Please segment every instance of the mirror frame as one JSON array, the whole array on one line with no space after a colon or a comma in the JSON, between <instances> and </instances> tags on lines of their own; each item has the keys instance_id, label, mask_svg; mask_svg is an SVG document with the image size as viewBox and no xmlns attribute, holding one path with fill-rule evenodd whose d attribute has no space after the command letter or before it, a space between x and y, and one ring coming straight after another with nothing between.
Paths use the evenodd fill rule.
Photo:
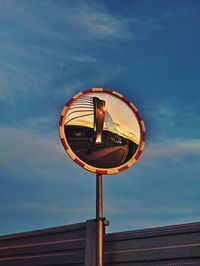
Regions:
<instances>
[{"instance_id":1,"label":"mirror frame","mask_svg":"<svg viewBox=\"0 0 200 266\"><path fill-rule=\"evenodd\" d=\"M62 110L60 115L59 126L59 135L63 146L65 150L72 160L76 163L81 167L91 172L98 174L115 174L127 169L137 162L144 149L145 143L145 138L146 134L145 129L144 122L137 109L132 102L125 97L121 94L115 91L103 88L92 88L87 90L79 92L75 95L67 102ZM136 151L130 160L120 166L112 168L100 168L92 166L83 161L79 158L77 156L73 151L68 143L64 130L65 117L68 112L71 105L75 101L80 97L87 94L94 92L99 92L111 94L116 97L123 101L127 105L131 108L137 119L140 129L140 141L138 147Z\"/></svg>"}]
</instances>

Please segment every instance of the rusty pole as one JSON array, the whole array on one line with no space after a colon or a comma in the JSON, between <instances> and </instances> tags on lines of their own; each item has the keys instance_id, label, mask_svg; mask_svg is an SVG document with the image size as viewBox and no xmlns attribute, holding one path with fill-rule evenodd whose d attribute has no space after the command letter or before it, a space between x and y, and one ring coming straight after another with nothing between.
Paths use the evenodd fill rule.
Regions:
<instances>
[{"instance_id":1,"label":"rusty pole","mask_svg":"<svg viewBox=\"0 0 200 266\"><path fill-rule=\"evenodd\" d=\"M97 231L96 238L96 266L103 266L103 206L102 187L102 176L101 174L97 174L96 177L96 220L97 228L96 233Z\"/></svg>"}]
</instances>

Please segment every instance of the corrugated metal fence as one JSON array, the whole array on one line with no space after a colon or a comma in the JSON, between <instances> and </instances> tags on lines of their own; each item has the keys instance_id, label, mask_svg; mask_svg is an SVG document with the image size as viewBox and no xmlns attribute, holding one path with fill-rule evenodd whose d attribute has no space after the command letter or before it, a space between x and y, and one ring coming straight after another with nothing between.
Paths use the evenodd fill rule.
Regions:
<instances>
[{"instance_id":1,"label":"corrugated metal fence","mask_svg":"<svg viewBox=\"0 0 200 266\"><path fill-rule=\"evenodd\" d=\"M169 265L174 266L183 265L187 266L194 265L200 265L200 223L187 224L148 229L123 232L119 233L105 234L104 241L104 266L111 265L124 266L161 265L159 266ZM67 266L71 265L82 266L95 266L95 220L91 220L84 223L63 226L41 230L4 236L0 236L0 266Z\"/></svg>"},{"instance_id":2,"label":"corrugated metal fence","mask_svg":"<svg viewBox=\"0 0 200 266\"><path fill-rule=\"evenodd\" d=\"M175 266L183 265L187 266L194 265L200 265L200 223L189 224L163 227L153 229L149 229L109 234L105 236L105 245L104 243L105 252L104 259L107 265L130 266L132 265L139 266L145 265L150 266L162 266L166 265Z\"/></svg>"},{"instance_id":3,"label":"corrugated metal fence","mask_svg":"<svg viewBox=\"0 0 200 266\"><path fill-rule=\"evenodd\" d=\"M84 265L85 251L85 241L86 223L80 223L82 224L77 224L36 231L5 236L0 237L0 265L3 266L44 266L42 265L50 266L57 265L55 266L72 265Z\"/></svg>"}]
</instances>

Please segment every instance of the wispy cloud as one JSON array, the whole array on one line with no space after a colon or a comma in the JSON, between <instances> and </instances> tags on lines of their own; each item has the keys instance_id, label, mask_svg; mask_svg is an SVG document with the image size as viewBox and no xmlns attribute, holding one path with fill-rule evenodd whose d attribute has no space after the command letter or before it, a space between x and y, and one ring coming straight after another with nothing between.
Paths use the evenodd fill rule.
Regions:
<instances>
[{"instance_id":1,"label":"wispy cloud","mask_svg":"<svg viewBox=\"0 0 200 266\"><path fill-rule=\"evenodd\" d=\"M86 40L118 38L123 39L133 37L128 27L127 21L120 16L115 15L105 9L102 5L93 3L78 1L64 4L62 10L56 2L43 2L37 10L37 12L32 12L36 7L36 3L28 3L23 0L21 5L16 1L12 1L12 3L1 3L1 13L4 18L9 18L16 21L21 24L23 28L27 27L34 34L43 34L49 38L58 38L63 41L68 39L68 36L63 34L59 31L55 32L54 29L56 25L60 25L64 32L69 33L72 39L82 39ZM76 35L73 34L73 30L76 30ZM48 20L50 16L52 20ZM55 16L55 11L58 15ZM65 29L62 27L65 26Z\"/></svg>"},{"instance_id":2,"label":"wispy cloud","mask_svg":"<svg viewBox=\"0 0 200 266\"><path fill-rule=\"evenodd\" d=\"M91 70L87 76L83 76L78 78L73 78L73 81L69 82L67 82L64 91L63 91L66 95L73 96L73 94L79 91L97 86L97 87L101 86L101 87L108 83L108 82L112 82L123 70L123 67L119 66L117 66L111 62L110 62L105 65L102 61L103 60L99 60L98 59L97 64L93 64L93 66Z\"/></svg>"},{"instance_id":3,"label":"wispy cloud","mask_svg":"<svg viewBox=\"0 0 200 266\"><path fill-rule=\"evenodd\" d=\"M162 159L170 158L173 160L180 160L194 155L199 156L200 154L200 139L190 139L172 138L168 138L170 139L166 139L161 142L157 142L148 143L150 144L146 147L145 154L145 159L147 160Z\"/></svg>"},{"instance_id":4,"label":"wispy cloud","mask_svg":"<svg viewBox=\"0 0 200 266\"><path fill-rule=\"evenodd\" d=\"M154 142L155 140L160 143L160 142L164 142L171 139L176 139L182 139L182 141L199 139L199 128L200 122L199 109L199 105L194 103L190 103L184 104L172 99L168 100L163 100L159 102L151 102L151 106L145 106L144 110L145 120L147 123L147 134L150 141ZM177 141L180 143L180 140Z\"/></svg>"},{"instance_id":5,"label":"wispy cloud","mask_svg":"<svg viewBox=\"0 0 200 266\"><path fill-rule=\"evenodd\" d=\"M21 209L23 209L30 210L39 212L52 213L56 214L60 213L67 214L72 214L77 213L82 214L88 211L89 212L91 212L92 208L92 206L71 207L61 206L63 205L58 205L43 203L27 203L17 206Z\"/></svg>"},{"instance_id":6,"label":"wispy cloud","mask_svg":"<svg viewBox=\"0 0 200 266\"><path fill-rule=\"evenodd\" d=\"M94 38L106 39L115 38L120 39L133 37L128 27L128 24L126 20L121 17L114 15L109 13L100 6L95 6L83 5L79 10L78 14L74 16L75 21L79 24L81 28L82 28L90 34L92 34Z\"/></svg>"},{"instance_id":7,"label":"wispy cloud","mask_svg":"<svg viewBox=\"0 0 200 266\"><path fill-rule=\"evenodd\" d=\"M21 121L14 124L12 126L17 128L16 124L17 125L22 129L31 130L34 132L37 132L44 135L46 133L49 135L51 131L50 129L56 129L57 129L58 125L59 114L55 115L56 114L51 114L46 115L34 116L27 117ZM52 131L56 132L54 130Z\"/></svg>"},{"instance_id":8,"label":"wispy cloud","mask_svg":"<svg viewBox=\"0 0 200 266\"><path fill-rule=\"evenodd\" d=\"M115 232L115 226L119 232L119 230L123 230L125 224L126 228L130 230L137 229L176 224L194 222L199 220L200 215L200 211L199 206L197 201L195 202L188 203L188 201L184 202L176 201L171 200L170 202L156 201L156 192L154 191L155 198L153 202L153 197L150 198L151 202L149 203L144 199L139 200L135 197L127 199L121 198L113 200L111 205L115 206L117 204L119 212L113 213L106 210L105 211L107 217L110 217L110 222L112 226L110 229ZM167 196L163 193L163 199Z\"/></svg>"},{"instance_id":9,"label":"wispy cloud","mask_svg":"<svg viewBox=\"0 0 200 266\"><path fill-rule=\"evenodd\" d=\"M158 30L160 26L155 19L151 18L125 17L109 10L103 4L78 1L68 3L60 8L59 4L53 1L43 2L38 6L35 2L29 2L23 1L19 3L14 0L11 2L1 2L1 13L4 23L4 27L0 27L0 31L4 36L0 45L0 53L2 65L2 80L0 86L1 93L0 100L9 103L30 97L30 94L35 97L44 99L49 90L56 96L63 87L59 84L63 82L70 92L70 84L78 83L82 85L81 89L96 85L96 82L104 84L120 74L123 67L110 61L105 64L105 60L93 55L90 50L98 49L99 45L105 47L109 46L111 41L125 41L130 39L132 41L142 39L152 31ZM58 89L52 88L50 84L55 84L60 87ZM83 75L83 65L88 75ZM7 21L14 26L10 27ZM106 42L98 42L104 40Z\"/></svg>"},{"instance_id":10,"label":"wispy cloud","mask_svg":"<svg viewBox=\"0 0 200 266\"><path fill-rule=\"evenodd\" d=\"M27 166L27 164L36 165L42 165L54 163L63 160L63 156L61 148L61 144L60 146L58 140L60 139L56 140L51 136L47 135L42 135L38 132L29 128L18 128L10 126L11 127L5 126L1 126L0 134L1 144L1 151L0 164L3 166L8 166L10 167L17 164Z\"/></svg>"},{"instance_id":11,"label":"wispy cloud","mask_svg":"<svg viewBox=\"0 0 200 266\"><path fill-rule=\"evenodd\" d=\"M1 57L0 70L2 67L0 88L1 92L0 100L9 103L26 99L31 96L44 99L50 90L55 94L60 93L61 85L58 89L49 87L49 84L56 84L56 86L63 82L70 92L70 84L77 82L83 85L82 89L94 84L96 81L104 83L111 79L119 73L119 67L110 62L105 65L104 60L100 60L90 52L89 47L93 47L95 41L104 38L121 38L130 34L127 22L122 18L121 20L113 14L109 14L107 10L100 6L91 5L84 3L63 5L62 9L54 2L49 3L43 2L39 8L33 3L18 4L16 0L11 3L1 3L1 10L5 23L4 28L8 27L6 31L0 25L0 32L4 32L5 35L0 46L0 55ZM45 20L43 16L45 8L49 11ZM83 66L87 72L87 76L83 75ZM11 20L12 28L6 23ZM22 31L17 31L18 27L22 27ZM53 16L57 10L57 17Z\"/></svg>"},{"instance_id":12,"label":"wispy cloud","mask_svg":"<svg viewBox=\"0 0 200 266\"><path fill-rule=\"evenodd\" d=\"M183 5L176 9L171 9L167 10L163 15L162 13L162 17L164 20L168 20L170 19L182 17L188 14L189 13L193 12L196 9L191 6L186 6L184 3Z\"/></svg>"}]
</instances>

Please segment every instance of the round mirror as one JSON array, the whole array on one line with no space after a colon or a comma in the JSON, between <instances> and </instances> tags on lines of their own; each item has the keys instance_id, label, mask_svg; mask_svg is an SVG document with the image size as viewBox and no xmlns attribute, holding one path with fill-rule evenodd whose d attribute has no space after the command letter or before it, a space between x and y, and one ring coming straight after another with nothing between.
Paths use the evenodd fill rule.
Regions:
<instances>
[{"instance_id":1,"label":"round mirror","mask_svg":"<svg viewBox=\"0 0 200 266\"><path fill-rule=\"evenodd\" d=\"M92 172L106 174L114 174L126 169L133 165L137 160L144 149L145 137L145 130L144 123L135 106L126 98L122 95L114 91L100 88L95 88L78 93L65 105L61 113L59 127L60 138L66 151L72 159L82 167Z\"/></svg>"}]
</instances>

